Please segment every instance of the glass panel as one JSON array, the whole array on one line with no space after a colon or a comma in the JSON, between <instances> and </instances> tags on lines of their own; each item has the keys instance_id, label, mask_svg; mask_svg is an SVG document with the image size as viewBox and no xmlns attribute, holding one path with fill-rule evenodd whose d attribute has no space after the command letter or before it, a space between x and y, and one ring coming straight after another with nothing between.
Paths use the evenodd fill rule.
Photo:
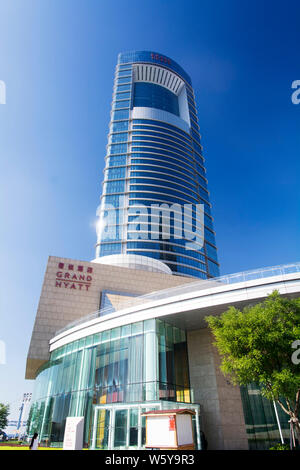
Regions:
<instances>
[{"instance_id":1,"label":"glass panel","mask_svg":"<svg viewBox=\"0 0 300 470\"><path fill-rule=\"evenodd\" d=\"M121 338L127 337L131 335L131 325L126 325L121 328Z\"/></svg>"},{"instance_id":2,"label":"glass panel","mask_svg":"<svg viewBox=\"0 0 300 470\"><path fill-rule=\"evenodd\" d=\"M156 330L156 323L155 319L150 319L152 320L148 320L144 321L144 332L155 332Z\"/></svg>"},{"instance_id":3,"label":"glass panel","mask_svg":"<svg viewBox=\"0 0 300 470\"><path fill-rule=\"evenodd\" d=\"M143 333L143 322L140 322L132 324L132 335L139 334Z\"/></svg>"},{"instance_id":4,"label":"glass panel","mask_svg":"<svg viewBox=\"0 0 300 470\"><path fill-rule=\"evenodd\" d=\"M117 79L117 85L123 84L131 82L131 77L129 76L127 77L121 77Z\"/></svg>"},{"instance_id":5,"label":"glass panel","mask_svg":"<svg viewBox=\"0 0 300 470\"><path fill-rule=\"evenodd\" d=\"M147 107L161 109L169 112L179 116L179 105L178 98L176 95L166 88L152 83L136 82L134 85L134 107Z\"/></svg>"},{"instance_id":6,"label":"glass panel","mask_svg":"<svg viewBox=\"0 0 300 470\"><path fill-rule=\"evenodd\" d=\"M125 92L123 93L118 93L115 95L115 99L117 100L130 99L130 92Z\"/></svg>"},{"instance_id":7,"label":"glass panel","mask_svg":"<svg viewBox=\"0 0 300 470\"><path fill-rule=\"evenodd\" d=\"M122 101L117 101L113 103L113 109L129 108L130 104L131 103L127 100L120 100Z\"/></svg>"},{"instance_id":8,"label":"glass panel","mask_svg":"<svg viewBox=\"0 0 300 470\"><path fill-rule=\"evenodd\" d=\"M127 120L129 117L129 110L116 110L118 111L114 111L112 115L112 119L113 121L122 120Z\"/></svg>"},{"instance_id":9,"label":"glass panel","mask_svg":"<svg viewBox=\"0 0 300 470\"><path fill-rule=\"evenodd\" d=\"M249 448L252 450L266 450L280 442L280 437L275 412L273 404L261 396L261 395L258 385L252 384L246 387L241 387L241 394L247 432L248 436ZM283 437L287 445L289 442L289 431L288 416L277 406L277 410L281 424Z\"/></svg>"},{"instance_id":10,"label":"glass panel","mask_svg":"<svg viewBox=\"0 0 300 470\"><path fill-rule=\"evenodd\" d=\"M131 89L131 84L129 83L130 84L122 85L118 85L116 88L116 92L126 91L130 91Z\"/></svg>"},{"instance_id":11,"label":"glass panel","mask_svg":"<svg viewBox=\"0 0 300 470\"><path fill-rule=\"evenodd\" d=\"M101 449L108 449L108 442L110 427L110 410L106 409L99 409L98 414L97 425L96 444L96 448Z\"/></svg>"},{"instance_id":12,"label":"glass panel","mask_svg":"<svg viewBox=\"0 0 300 470\"><path fill-rule=\"evenodd\" d=\"M94 345L96 345L100 343L101 341L101 333L98 333L94 335L94 339L93 341Z\"/></svg>"},{"instance_id":13,"label":"glass panel","mask_svg":"<svg viewBox=\"0 0 300 470\"><path fill-rule=\"evenodd\" d=\"M123 133L119 133L113 134L111 136L111 141L112 143L123 142L127 142L128 140L128 133L126 132L121 132Z\"/></svg>"},{"instance_id":14,"label":"glass panel","mask_svg":"<svg viewBox=\"0 0 300 470\"><path fill-rule=\"evenodd\" d=\"M120 328L115 328L111 330L111 340L115 339L120 337Z\"/></svg>"},{"instance_id":15,"label":"glass panel","mask_svg":"<svg viewBox=\"0 0 300 470\"><path fill-rule=\"evenodd\" d=\"M111 132L125 131L128 130L128 121L124 121L120 122L112 123L111 128Z\"/></svg>"},{"instance_id":16,"label":"glass panel","mask_svg":"<svg viewBox=\"0 0 300 470\"><path fill-rule=\"evenodd\" d=\"M129 410L130 416L129 438L129 445L132 446L137 446L138 444L138 409L133 408Z\"/></svg>"},{"instance_id":17,"label":"glass panel","mask_svg":"<svg viewBox=\"0 0 300 470\"><path fill-rule=\"evenodd\" d=\"M126 447L127 428L128 410L116 410L115 415L115 419L114 440L114 447Z\"/></svg>"},{"instance_id":18,"label":"glass panel","mask_svg":"<svg viewBox=\"0 0 300 470\"><path fill-rule=\"evenodd\" d=\"M118 75L119 77L124 76L122 77L127 76L131 76L131 69L127 69L123 70L119 70L118 72Z\"/></svg>"}]
</instances>

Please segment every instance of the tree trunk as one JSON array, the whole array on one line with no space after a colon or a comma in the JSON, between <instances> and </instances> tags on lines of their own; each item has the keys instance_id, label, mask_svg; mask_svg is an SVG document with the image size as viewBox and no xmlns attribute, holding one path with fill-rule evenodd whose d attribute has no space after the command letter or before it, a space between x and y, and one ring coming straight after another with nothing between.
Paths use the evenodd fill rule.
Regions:
<instances>
[{"instance_id":1,"label":"tree trunk","mask_svg":"<svg viewBox=\"0 0 300 470\"><path fill-rule=\"evenodd\" d=\"M298 418L296 417L293 418L295 433L298 440L298 447L300 447L300 422Z\"/></svg>"}]
</instances>

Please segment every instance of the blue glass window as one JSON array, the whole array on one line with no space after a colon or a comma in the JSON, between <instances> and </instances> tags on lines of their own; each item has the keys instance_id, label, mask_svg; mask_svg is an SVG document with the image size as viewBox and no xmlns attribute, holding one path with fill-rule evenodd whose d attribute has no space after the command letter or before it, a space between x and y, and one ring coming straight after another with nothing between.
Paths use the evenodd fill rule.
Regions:
<instances>
[{"instance_id":1,"label":"blue glass window","mask_svg":"<svg viewBox=\"0 0 300 470\"><path fill-rule=\"evenodd\" d=\"M160 164L171 167L177 169L177 167L181 169L185 165L189 171L195 170L194 169L191 161L185 161L179 159L174 155L170 155L169 152L163 151L164 150L156 151L153 148L153 153L145 154L147 153L142 153L132 154L132 163L141 163L156 164ZM145 147L144 151L151 151L152 149L146 148ZM134 149L138 149L136 146Z\"/></svg>"},{"instance_id":2,"label":"blue glass window","mask_svg":"<svg viewBox=\"0 0 300 470\"><path fill-rule=\"evenodd\" d=\"M132 148L132 152L142 152L140 153L149 152L153 152L153 158L155 158L155 153L159 155L166 155L178 162L183 164L182 160L185 159L192 167L196 166L196 162L194 160L190 155L181 153L176 153L176 149L171 147L166 146L162 144L143 142L141 147L138 144L138 142L134 142ZM169 151L163 149L170 149ZM203 169L202 172L205 174Z\"/></svg>"},{"instance_id":3,"label":"blue glass window","mask_svg":"<svg viewBox=\"0 0 300 470\"><path fill-rule=\"evenodd\" d=\"M100 241L103 242L108 241L106 242L116 241L120 241L124 238L123 235L123 226L114 224L116 225L111 224L111 225L105 227L105 228L101 234L101 236Z\"/></svg>"},{"instance_id":4,"label":"blue glass window","mask_svg":"<svg viewBox=\"0 0 300 470\"><path fill-rule=\"evenodd\" d=\"M159 109L167 111L178 116L179 116L179 108L178 97L173 93L166 88L160 86L152 83L136 82L134 86L134 96L133 105L136 107L147 107Z\"/></svg>"},{"instance_id":5,"label":"blue glass window","mask_svg":"<svg viewBox=\"0 0 300 470\"><path fill-rule=\"evenodd\" d=\"M218 265L213 262L209 260L208 259L208 264L209 274L214 277L218 277L220 275L219 270L219 269Z\"/></svg>"},{"instance_id":6,"label":"blue glass window","mask_svg":"<svg viewBox=\"0 0 300 470\"><path fill-rule=\"evenodd\" d=\"M189 276L195 277L199 277L203 279L207 279L207 277L206 273L202 273L201 271L198 271L191 267L189 267L177 265L172 266L171 264L165 263L166 264L169 266L172 271L177 273L178 274L183 274Z\"/></svg>"},{"instance_id":7,"label":"blue glass window","mask_svg":"<svg viewBox=\"0 0 300 470\"><path fill-rule=\"evenodd\" d=\"M192 197L192 196L188 194L183 192L179 192L163 187L144 184L139 185L135 184L136 185L130 185L130 191L141 191L139 190L149 191L156 194L157 193L168 194L166 195L173 194L171 195L177 196L178 199L183 198L181 199L189 202L194 203L198 202L196 197Z\"/></svg>"},{"instance_id":8,"label":"blue glass window","mask_svg":"<svg viewBox=\"0 0 300 470\"><path fill-rule=\"evenodd\" d=\"M106 218L105 222L107 222L107 225L122 225L124 221L124 209L108 208L110 209L101 209L101 217Z\"/></svg>"},{"instance_id":9,"label":"blue glass window","mask_svg":"<svg viewBox=\"0 0 300 470\"><path fill-rule=\"evenodd\" d=\"M133 192L128 194L130 198L129 205L132 206L137 206L140 202L144 205L151 205L151 202L157 202L155 201L166 203L178 203L180 204L188 202L194 202L196 201L185 200L187 199L183 193L180 197L173 197L166 194L152 193ZM210 215L210 208L205 201L199 201L204 204L204 209L206 214Z\"/></svg>"},{"instance_id":10,"label":"blue glass window","mask_svg":"<svg viewBox=\"0 0 300 470\"><path fill-rule=\"evenodd\" d=\"M131 83L127 83L129 84L122 84L117 86L116 88L116 92L129 91L131 90Z\"/></svg>"},{"instance_id":11,"label":"blue glass window","mask_svg":"<svg viewBox=\"0 0 300 470\"><path fill-rule=\"evenodd\" d=\"M121 253L121 243L101 243L100 252L100 256L104 256L108 255L117 254Z\"/></svg>"},{"instance_id":12,"label":"blue glass window","mask_svg":"<svg viewBox=\"0 0 300 470\"><path fill-rule=\"evenodd\" d=\"M130 76L128 77L122 77L118 78L117 83L118 85L128 83L131 81L131 77Z\"/></svg>"},{"instance_id":13,"label":"blue glass window","mask_svg":"<svg viewBox=\"0 0 300 470\"><path fill-rule=\"evenodd\" d=\"M211 218L206 215L204 215L204 220L205 226L211 229L212 231L213 229L213 223Z\"/></svg>"},{"instance_id":14,"label":"blue glass window","mask_svg":"<svg viewBox=\"0 0 300 470\"><path fill-rule=\"evenodd\" d=\"M175 126L170 125L164 122L160 121L153 120L141 119L140 120L136 119L137 120L133 120L133 124L139 124L146 125L144 124L154 125L172 130L183 135L185 137L191 137L187 133L183 131L179 128Z\"/></svg>"},{"instance_id":15,"label":"blue glass window","mask_svg":"<svg viewBox=\"0 0 300 470\"><path fill-rule=\"evenodd\" d=\"M127 109L123 110L118 110L114 111L112 115L112 119L113 121L124 120L128 120L129 118L129 110L125 110Z\"/></svg>"},{"instance_id":16,"label":"blue glass window","mask_svg":"<svg viewBox=\"0 0 300 470\"><path fill-rule=\"evenodd\" d=\"M199 153L201 156L202 152L202 149L200 145L195 142L193 142L193 144L195 151Z\"/></svg>"},{"instance_id":17,"label":"blue glass window","mask_svg":"<svg viewBox=\"0 0 300 470\"><path fill-rule=\"evenodd\" d=\"M191 127L195 129L195 130L199 132L199 127L197 123L192 119L192 118L191 116Z\"/></svg>"},{"instance_id":18,"label":"blue glass window","mask_svg":"<svg viewBox=\"0 0 300 470\"><path fill-rule=\"evenodd\" d=\"M198 173L194 175L196 176L195 177L199 184L206 189L207 189L207 182L205 178L201 175L199 175Z\"/></svg>"},{"instance_id":19,"label":"blue glass window","mask_svg":"<svg viewBox=\"0 0 300 470\"><path fill-rule=\"evenodd\" d=\"M148 135L151 134L165 138L173 140L183 145L184 143L189 145L191 148L192 144L192 140L186 136L183 135L165 128L161 128L152 126L137 125L133 125L133 129L135 129L132 134L144 134Z\"/></svg>"},{"instance_id":20,"label":"blue glass window","mask_svg":"<svg viewBox=\"0 0 300 470\"><path fill-rule=\"evenodd\" d=\"M197 132L193 129L191 129L191 133L193 138L197 141L200 142L200 136L198 132Z\"/></svg>"},{"instance_id":21,"label":"blue glass window","mask_svg":"<svg viewBox=\"0 0 300 470\"><path fill-rule=\"evenodd\" d=\"M143 141L145 142L136 142L138 141L132 143L132 152L154 152L160 154L167 155L180 161L183 159L185 159L193 166L201 168L199 164L198 164L190 153L186 151L183 152L180 148L176 147L172 147L161 143L149 142ZM204 168L201 173L205 174Z\"/></svg>"},{"instance_id":22,"label":"blue glass window","mask_svg":"<svg viewBox=\"0 0 300 470\"><path fill-rule=\"evenodd\" d=\"M144 141L159 142L163 144L168 144L176 147L176 151L178 152L179 151L186 152L190 155L192 155L192 149L183 143L177 140L171 138L165 137L164 138L159 136L155 137L156 136L142 135L133 135L137 132L135 131L133 134L132 140L135 141ZM141 131L138 133L140 134L143 132ZM165 148L167 147L162 147Z\"/></svg>"},{"instance_id":23,"label":"blue glass window","mask_svg":"<svg viewBox=\"0 0 300 470\"><path fill-rule=\"evenodd\" d=\"M196 260L200 260L205 262L205 256L198 251L192 250L188 250L185 248L186 240L174 240L174 243L170 242L166 240L161 240L158 242L138 240L136 241L127 243L127 249L131 249L139 250L137 249L152 250L158 250L164 252L172 253L172 252L181 254L192 257ZM178 246L178 242L183 242L182 246Z\"/></svg>"},{"instance_id":24,"label":"blue glass window","mask_svg":"<svg viewBox=\"0 0 300 470\"><path fill-rule=\"evenodd\" d=\"M116 154L123 153L127 151L127 144L111 144L109 148L109 154Z\"/></svg>"},{"instance_id":25,"label":"blue glass window","mask_svg":"<svg viewBox=\"0 0 300 470\"><path fill-rule=\"evenodd\" d=\"M119 77L124 76L122 77L127 76L131 76L131 71L130 69L126 69L124 70L120 70L118 71L118 75Z\"/></svg>"},{"instance_id":26,"label":"blue glass window","mask_svg":"<svg viewBox=\"0 0 300 470\"><path fill-rule=\"evenodd\" d=\"M144 171L133 171L133 168L131 167L130 177L140 177L160 179L171 181L176 183L180 185L183 184L189 187L195 191L196 187L195 181L191 179L189 180L184 174L184 176L179 173L176 173L170 170L166 169L162 169L156 168L156 172ZM149 168L146 169L149 170Z\"/></svg>"},{"instance_id":27,"label":"blue glass window","mask_svg":"<svg viewBox=\"0 0 300 470\"><path fill-rule=\"evenodd\" d=\"M130 99L130 92L125 92L123 93L118 93L115 95L115 99L118 100Z\"/></svg>"},{"instance_id":28,"label":"blue glass window","mask_svg":"<svg viewBox=\"0 0 300 470\"><path fill-rule=\"evenodd\" d=\"M103 192L106 193L117 193L124 192L125 188L125 180L121 180L117 181L105 182L103 186Z\"/></svg>"},{"instance_id":29,"label":"blue glass window","mask_svg":"<svg viewBox=\"0 0 300 470\"><path fill-rule=\"evenodd\" d=\"M109 156L109 158L107 160L107 166L110 167L126 165L127 160L127 156L125 155L119 155L115 156Z\"/></svg>"},{"instance_id":30,"label":"blue glass window","mask_svg":"<svg viewBox=\"0 0 300 470\"><path fill-rule=\"evenodd\" d=\"M177 182L166 181L166 178L162 179L163 177L160 178L158 174L156 177L158 179L140 178L133 178L134 175L131 175L130 182L132 184L154 185L167 187L168 188L173 188L176 190L182 191L187 193L188 195L190 191L192 191L196 194L194 196L196 200L197 195L196 188L193 186L185 182L181 182L175 183Z\"/></svg>"},{"instance_id":31,"label":"blue glass window","mask_svg":"<svg viewBox=\"0 0 300 470\"><path fill-rule=\"evenodd\" d=\"M196 117L197 115L197 111L193 102L189 99L188 98L188 103L190 112L192 112Z\"/></svg>"},{"instance_id":32,"label":"blue glass window","mask_svg":"<svg viewBox=\"0 0 300 470\"><path fill-rule=\"evenodd\" d=\"M148 222L150 222L149 216L150 214L149 210L151 210L151 201L143 201L135 204L130 204L130 208L129 206L128 214L130 214L128 217L128 222L135 221L136 219L136 213L140 214L139 210L143 210L142 215L139 215L140 218L143 218L143 221ZM172 204L171 204L166 203L169 205L170 210L176 212L177 216L178 217L183 215L184 208L182 208L178 211L176 207L172 207ZM192 212L191 219L192 217L193 230L195 230L195 227L198 220L195 216L195 210L193 210ZM208 215L204 214L204 220L208 219ZM145 207L146 205L147 209L147 215L144 213ZM171 229L174 225L172 219L171 220ZM156 202L154 203L153 201L153 204L157 204ZM135 215L130 215L133 214Z\"/></svg>"},{"instance_id":33,"label":"blue glass window","mask_svg":"<svg viewBox=\"0 0 300 470\"><path fill-rule=\"evenodd\" d=\"M129 108L130 104L131 103L127 100L123 100L121 101L117 101L113 103L113 109L116 109Z\"/></svg>"},{"instance_id":34,"label":"blue glass window","mask_svg":"<svg viewBox=\"0 0 300 470\"><path fill-rule=\"evenodd\" d=\"M111 128L111 132L125 131L128 130L128 121L120 121L122 122L118 122L112 123Z\"/></svg>"},{"instance_id":35,"label":"blue glass window","mask_svg":"<svg viewBox=\"0 0 300 470\"><path fill-rule=\"evenodd\" d=\"M110 180L113 179L125 178L126 173L126 169L125 167L122 167L118 168L111 168L106 171L106 178Z\"/></svg>"},{"instance_id":36,"label":"blue glass window","mask_svg":"<svg viewBox=\"0 0 300 470\"><path fill-rule=\"evenodd\" d=\"M207 243L206 244L206 252L208 257L212 259L217 261L217 252L216 248L213 247Z\"/></svg>"},{"instance_id":37,"label":"blue glass window","mask_svg":"<svg viewBox=\"0 0 300 470\"><path fill-rule=\"evenodd\" d=\"M181 171L180 167L174 171L174 165L172 171L169 166L158 165L156 166L152 164L150 165L144 164L146 165L133 165L131 166L131 170L132 172L136 171L137 173L136 174L130 173L134 176L147 176L147 172L149 171L156 172L159 174L166 174L170 176L172 175L180 179L183 178L190 182L191 184L191 182L195 183L195 180L194 180L192 175L185 171ZM156 163L158 162L153 162ZM154 172L153 175L154 177ZM155 176L158 177L160 176Z\"/></svg>"},{"instance_id":38,"label":"blue glass window","mask_svg":"<svg viewBox=\"0 0 300 470\"><path fill-rule=\"evenodd\" d=\"M197 189L197 193L199 194L207 201L209 200L208 193L207 191L198 186Z\"/></svg>"},{"instance_id":39,"label":"blue glass window","mask_svg":"<svg viewBox=\"0 0 300 470\"><path fill-rule=\"evenodd\" d=\"M214 234L207 229L205 227L205 239L209 241L211 244L216 245L215 238Z\"/></svg>"},{"instance_id":40,"label":"blue glass window","mask_svg":"<svg viewBox=\"0 0 300 470\"><path fill-rule=\"evenodd\" d=\"M132 68L130 64L125 64L123 65L121 64L117 67L121 70L123 70L127 69L131 70L131 68Z\"/></svg>"},{"instance_id":41,"label":"blue glass window","mask_svg":"<svg viewBox=\"0 0 300 470\"><path fill-rule=\"evenodd\" d=\"M104 208L108 206L112 206L116 208L120 208L124 206L124 196L122 195L107 195L102 198L102 203L101 207Z\"/></svg>"},{"instance_id":42,"label":"blue glass window","mask_svg":"<svg viewBox=\"0 0 300 470\"><path fill-rule=\"evenodd\" d=\"M111 135L111 141L112 143L121 142L127 142L128 140L128 133L126 132L124 133L119 133Z\"/></svg>"},{"instance_id":43,"label":"blue glass window","mask_svg":"<svg viewBox=\"0 0 300 470\"><path fill-rule=\"evenodd\" d=\"M186 174L190 178L195 178L199 181L202 186L206 187L206 180L202 176L197 173L193 169L186 166L182 166L178 160L175 161L169 158L163 156L152 154L131 154L131 162L134 164L142 164L131 168L136 169L145 170L149 168L151 170L160 171L160 167L165 168L169 171L169 168L171 168L177 172ZM155 158L155 160L152 159Z\"/></svg>"}]
</instances>

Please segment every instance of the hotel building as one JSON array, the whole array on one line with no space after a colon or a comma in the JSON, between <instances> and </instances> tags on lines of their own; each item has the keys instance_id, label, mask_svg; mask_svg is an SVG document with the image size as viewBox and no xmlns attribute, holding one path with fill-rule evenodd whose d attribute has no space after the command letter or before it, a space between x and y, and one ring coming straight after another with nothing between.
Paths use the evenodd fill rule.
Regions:
<instances>
[{"instance_id":1,"label":"hotel building","mask_svg":"<svg viewBox=\"0 0 300 470\"><path fill-rule=\"evenodd\" d=\"M219 277L215 240L194 96L190 78L178 64L161 54L143 51L120 54L116 72L102 196L98 211L99 219L96 258L90 262L49 256L27 359L26 378L36 381L29 420L28 434L38 433L41 440L53 446L62 446L66 419L70 416L84 416L84 446L93 449L142 449L145 444L145 425L143 413L150 410L188 408L194 410L193 423L196 449L201 449L200 431L204 432L210 449L262 449L280 441L280 431L287 440L289 435L287 419L273 404L262 398L257 387L235 388L224 378L219 369L220 361L205 320L206 315L219 315L232 305L241 308L262 301L276 288L285 297L298 297L300 290L300 264L295 264ZM168 231L165 212L169 207Z\"/></svg>"}]
</instances>

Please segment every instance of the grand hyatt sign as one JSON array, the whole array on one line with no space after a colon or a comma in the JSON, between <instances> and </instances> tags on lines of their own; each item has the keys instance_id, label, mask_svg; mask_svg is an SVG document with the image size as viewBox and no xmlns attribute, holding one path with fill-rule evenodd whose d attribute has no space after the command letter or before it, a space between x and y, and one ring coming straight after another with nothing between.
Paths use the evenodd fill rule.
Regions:
<instances>
[{"instance_id":1,"label":"grand hyatt sign","mask_svg":"<svg viewBox=\"0 0 300 470\"><path fill-rule=\"evenodd\" d=\"M63 288L79 290L88 291L92 281L93 267L85 267L81 265L77 265L65 263L58 263L58 271L56 272L56 276L55 287L59 288Z\"/></svg>"}]
</instances>

